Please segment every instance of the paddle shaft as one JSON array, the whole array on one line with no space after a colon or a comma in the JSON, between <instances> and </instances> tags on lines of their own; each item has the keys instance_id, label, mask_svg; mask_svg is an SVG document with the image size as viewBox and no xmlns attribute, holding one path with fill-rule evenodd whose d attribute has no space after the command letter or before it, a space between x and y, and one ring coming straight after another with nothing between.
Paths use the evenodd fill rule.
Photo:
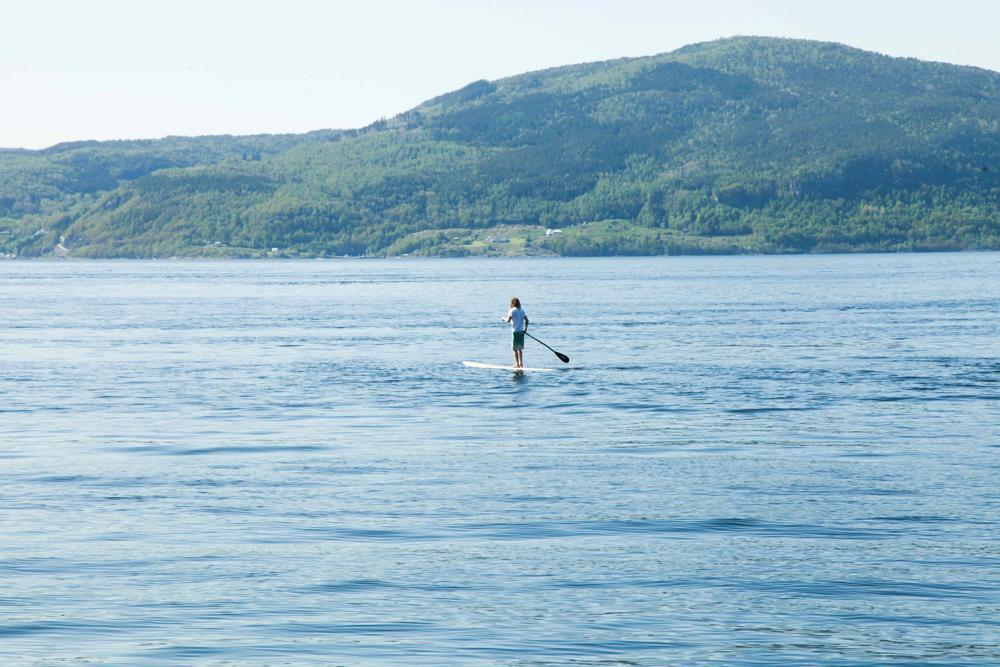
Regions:
<instances>
[{"instance_id":1,"label":"paddle shaft","mask_svg":"<svg viewBox=\"0 0 1000 667\"><path fill-rule=\"evenodd\" d=\"M524 331L525 335L526 335L542 345L554 353L562 362L567 363L569 362L569 357L555 350L548 345L542 341L538 339L526 331Z\"/></svg>"}]
</instances>

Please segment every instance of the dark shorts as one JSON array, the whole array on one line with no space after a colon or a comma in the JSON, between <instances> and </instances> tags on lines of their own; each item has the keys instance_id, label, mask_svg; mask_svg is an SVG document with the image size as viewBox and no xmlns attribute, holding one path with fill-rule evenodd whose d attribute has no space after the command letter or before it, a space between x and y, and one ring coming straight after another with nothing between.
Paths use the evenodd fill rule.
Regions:
<instances>
[{"instance_id":1,"label":"dark shorts","mask_svg":"<svg viewBox=\"0 0 1000 667\"><path fill-rule=\"evenodd\" d=\"M524 347L525 334L522 332L514 331L512 338L512 350L522 350Z\"/></svg>"}]
</instances>

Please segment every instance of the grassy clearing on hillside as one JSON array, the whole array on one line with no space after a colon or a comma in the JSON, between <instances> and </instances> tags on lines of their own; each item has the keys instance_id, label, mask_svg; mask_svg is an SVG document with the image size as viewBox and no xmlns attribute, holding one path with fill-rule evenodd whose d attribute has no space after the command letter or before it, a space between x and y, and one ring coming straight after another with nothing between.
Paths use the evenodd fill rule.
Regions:
<instances>
[{"instance_id":1,"label":"grassy clearing on hillside","mask_svg":"<svg viewBox=\"0 0 1000 667\"><path fill-rule=\"evenodd\" d=\"M539 243L545 237L546 229L538 226L516 225L500 225L483 229L456 228L428 230L412 233L394 243L384 253L389 256L421 255L426 256L515 256L546 254L554 254Z\"/></svg>"}]
</instances>

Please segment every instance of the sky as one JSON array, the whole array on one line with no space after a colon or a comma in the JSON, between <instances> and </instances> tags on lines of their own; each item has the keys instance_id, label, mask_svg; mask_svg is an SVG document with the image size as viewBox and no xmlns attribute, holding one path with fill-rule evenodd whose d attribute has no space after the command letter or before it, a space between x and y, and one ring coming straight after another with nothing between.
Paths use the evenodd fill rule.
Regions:
<instances>
[{"instance_id":1,"label":"sky","mask_svg":"<svg viewBox=\"0 0 1000 667\"><path fill-rule=\"evenodd\" d=\"M297 133L318 129L359 127L414 107L425 100L481 78L492 79L560 65L668 52L687 44L736 35L765 35L834 41L885 54L976 66L1000 72L1000 0L840 0L835 2L792 0L350 0L169 0L0 0L0 147L41 148L60 142L90 139L155 138L170 135Z\"/></svg>"}]
</instances>

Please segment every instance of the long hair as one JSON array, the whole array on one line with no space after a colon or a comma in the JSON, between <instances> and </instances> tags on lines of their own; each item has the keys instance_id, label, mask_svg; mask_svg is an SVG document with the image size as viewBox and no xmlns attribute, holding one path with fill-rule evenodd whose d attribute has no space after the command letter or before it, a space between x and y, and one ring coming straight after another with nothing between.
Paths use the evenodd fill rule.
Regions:
<instances>
[{"instance_id":1,"label":"long hair","mask_svg":"<svg viewBox=\"0 0 1000 667\"><path fill-rule=\"evenodd\" d=\"M510 308L521 308L521 304L520 300L516 297L513 297L510 302Z\"/></svg>"}]
</instances>

